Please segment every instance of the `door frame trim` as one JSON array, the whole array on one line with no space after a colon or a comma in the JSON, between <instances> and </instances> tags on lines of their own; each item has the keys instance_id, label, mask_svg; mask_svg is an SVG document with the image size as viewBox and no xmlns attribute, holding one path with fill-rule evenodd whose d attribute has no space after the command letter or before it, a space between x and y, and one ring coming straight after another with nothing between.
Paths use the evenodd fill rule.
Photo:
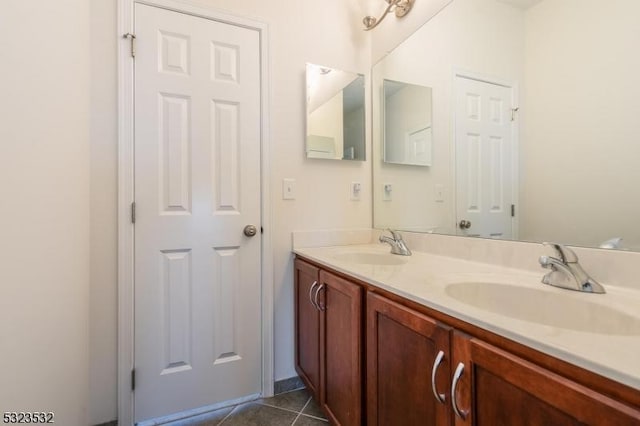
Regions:
<instances>
[{"instance_id":1,"label":"door frame trim","mask_svg":"<svg viewBox=\"0 0 640 426\"><path fill-rule=\"evenodd\" d=\"M130 41L122 35L134 32L134 7L136 3L143 4L226 23L258 31L260 39L261 106L261 218L263 230L261 252L261 302L262 396L268 397L273 395L274 379L273 289L274 281L270 179L271 161L270 135L269 36L268 24L259 21L189 4L179 0L118 0L118 221L118 378L117 393L118 421L120 425L133 425L134 401L131 386L131 372L134 366L134 226L131 222L130 207L134 199L134 153L133 149L134 133L134 61L130 54Z\"/></svg>"},{"instance_id":2,"label":"door frame trim","mask_svg":"<svg viewBox=\"0 0 640 426\"><path fill-rule=\"evenodd\" d=\"M454 68L452 78L452 99L456 99L458 87L457 82L457 78L464 78L507 88L511 89L512 106L519 106L519 85L518 81L509 80L460 68ZM511 218L512 234L512 239L516 241L519 237L518 233L519 229L519 171L519 125L516 125L517 121L511 124L511 132L513 140L511 162L513 169L513 175L512 200L516 207L516 216ZM461 236L457 225L458 215L457 178L457 161L456 154L457 144L456 121L457 123L456 102L452 101L450 106L453 119L451 120L450 127L452 138L450 146L450 167L452 179L453 207L453 224L455 232L455 236Z\"/></svg>"}]
</instances>

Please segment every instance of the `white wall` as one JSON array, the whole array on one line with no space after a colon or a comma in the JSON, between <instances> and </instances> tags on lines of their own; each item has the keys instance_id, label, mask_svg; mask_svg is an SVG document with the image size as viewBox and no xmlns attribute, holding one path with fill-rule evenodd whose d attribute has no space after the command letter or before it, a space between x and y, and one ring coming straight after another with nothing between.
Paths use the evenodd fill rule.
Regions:
<instances>
[{"instance_id":1,"label":"white wall","mask_svg":"<svg viewBox=\"0 0 640 426\"><path fill-rule=\"evenodd\" d=\"M90 333L90 374L91 424L98 424L115 419L117 411L117 360L116 356L117 338L117 190L117 90L116 59L118 38L116 34L116 9L114 0L91 0L91 104L91 236L90 263L91 283L90 304L91 310Z\"/></svg>"},{"instance_id":2,"label":"white wall","mask_svg":"<svg viewBox=\"0 0 640 426\"><path fill-rule=\"evenodd\" d=\"M415 0L412 9L406 16L400 18L396 18L392 11L377 27L369 32L371 36L371 53L372 63L376 63L395 48L399 44L417 30L453 0ZM367 10L367 14L379 18L387 5L383 0L365 0ZM360 18L359 28L364 28Z\"/></svg>"},{"instance_id":3,"label":"white wall","mask_svg":"<svg viewBox=\"0 0 640 426\"><path fill-rule=\"evenodd\" d=\"M3 1L0 16L0 55L2 62L0 85L3 100L0 106L0 257L0 411L54 411L56 424L84 426L88 425L89 305L89 107L89 4L84 0L62 0L54 2L29 2L21 0Z\"/></svg>"},{"instance_id":4,"label":"white wall","mask_svg":"<svg viewBox=\"0 0 640 426\"><path fill-rule=\"evenodd\" d=\"M522 171L521 200L522 204L521 239L541 241L550 239L572 244L592 246L616 236L624 236L623 246L640 249L640 227L636 225L640 212L640 199L638 195L640 144L638 138L640 131L640 84L638 80L640 69L640 56L638 52L640 4L637 0L585 1L577 0L545 0L526 12L526 70L523 116L525 144L521 150Z\"/></svg>"},{"instance_id":5,"label":"white wall","mask_svg":"<svg viewBox=\"0 0 640 426\"><path fill-rule=\"evenodd\" d=\"M424 230L434 229L438 232L455 233L455 186L453 170L453 127L454 71L465 70L506 81L517 82L523 79L524 16L522 11L494 0L455 0L375 66L372 78L373 94L373 121L374 219L376 228L389 227L408 230ZM433 158L431 167L419 167L382 163L381 103L383 78L431 87L433 100ZM392 183L392 201L382 201L385 183ZM444 202L436 202L435 184L444 187Z\"/></svg>"},{"instance_id":6,"label":"white wall","mask_svg":"<svg viewBox=\"0 0 640 426\"><path fill-rule=\"evenodd\" d=\"M370 48L367 34L360 29L359 23L364 15L359 0L318 0L299 2L279 0L195 0L190 3L257 19L269 24L270 39L269 43L271 115L270 119L272 208L274 245L274 279L276 380L294 376L293 283L291 244L291 231L299 229L359 228L371 226L370 162L305 160L305 63L309 62L335 68L367 74L370 61ZM92 361L91 425L117 418L115 371L117 349L114 335L117 319L116 283L117 255L114 239L117 231L115 198L116 182L116 102L113 96L116 78L116 57L114 47L117 42L115 2L107 0L92 0L92 50L97 53L93 56L92 76L94 80L92 91L92 185L94 189L91 201L92 213L92 301L91 305ZM286 177L296 179L297 201L281 200L282 179ZM349 183L357 180L363 184L362 201L349 201Z\"/></svg>"}]
</instances>

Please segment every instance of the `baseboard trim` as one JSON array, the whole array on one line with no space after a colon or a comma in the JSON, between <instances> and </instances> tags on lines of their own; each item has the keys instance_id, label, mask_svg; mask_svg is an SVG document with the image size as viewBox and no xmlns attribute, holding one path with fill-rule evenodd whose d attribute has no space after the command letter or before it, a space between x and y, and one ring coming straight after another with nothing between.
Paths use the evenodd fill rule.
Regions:
<instances>
[{"instance_id":1,"label":"baseboard trim","mask_svg":"<svg viewBox=\"0 0 640 426\"><path fill-rule=\"evenodd\" d=\"M274 394L279 394L299 389L306 387L298 375L290 378L279 380L274 383Z\"/></svg>"}]
</instances>

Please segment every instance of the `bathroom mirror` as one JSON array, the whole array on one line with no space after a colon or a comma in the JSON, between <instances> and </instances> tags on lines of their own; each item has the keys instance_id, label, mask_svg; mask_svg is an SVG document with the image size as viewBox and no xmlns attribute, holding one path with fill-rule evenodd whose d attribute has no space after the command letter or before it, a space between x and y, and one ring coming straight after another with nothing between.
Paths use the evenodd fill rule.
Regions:
<instances>
[{"instance_id":1,"label":"bathroom mirror","mask_svg":"<svg viewBox=\"0 0 640 426\"><path fill-rule=\"evenodd\" d=\"M416 166L431 166L432 158L432 120L431 111L432 105L431 88L413 84L384 79L383 83L384 119L384 162L389 163L402 164Z\"/></svg>"},{"instance_id":2,"label":"bathroom mirror","mask_svg":"<svg viewBox=\"0 0 640 426\"><path fill-rule=\"evenodd\" d=\"M313 64L306 64L306 85L307 109L306 132L306 158L365 161L365 115L364 76L362 75Z\"/></svg>"},{"instance_id":3,"label":"bathroom mirror","mask_svg":"<svg viewBox=\"0 0 640 426\"><path fill-rule=\"evenodd\" d=\"M640 142L640 81L637 77L640 58L636 53L640 44L640 0L454 0L374 66L372 72L373 169L374 227L537 242L556 241L566 244L640 251ZM432 159L430 167L409 167L387 162L385 80L403 81L432 89Z\"/></svg>"}]
</instances>

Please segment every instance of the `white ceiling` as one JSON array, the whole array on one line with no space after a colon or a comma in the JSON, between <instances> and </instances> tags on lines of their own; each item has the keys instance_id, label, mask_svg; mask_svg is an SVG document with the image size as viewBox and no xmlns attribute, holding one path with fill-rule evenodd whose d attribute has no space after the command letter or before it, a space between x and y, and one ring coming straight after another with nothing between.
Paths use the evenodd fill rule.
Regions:
<instances>
[{"instance_id":1,"label":"white ceiling","mask_svg":"<svg viewBox=\"0 0 640 426\"><path fill-rule=\"evenodd\" d=\"M541 2L543 0L498 0L499 2L506 3L518 8L525 10L535 5L536 4Z\"/></svg>"}]
</instances>

